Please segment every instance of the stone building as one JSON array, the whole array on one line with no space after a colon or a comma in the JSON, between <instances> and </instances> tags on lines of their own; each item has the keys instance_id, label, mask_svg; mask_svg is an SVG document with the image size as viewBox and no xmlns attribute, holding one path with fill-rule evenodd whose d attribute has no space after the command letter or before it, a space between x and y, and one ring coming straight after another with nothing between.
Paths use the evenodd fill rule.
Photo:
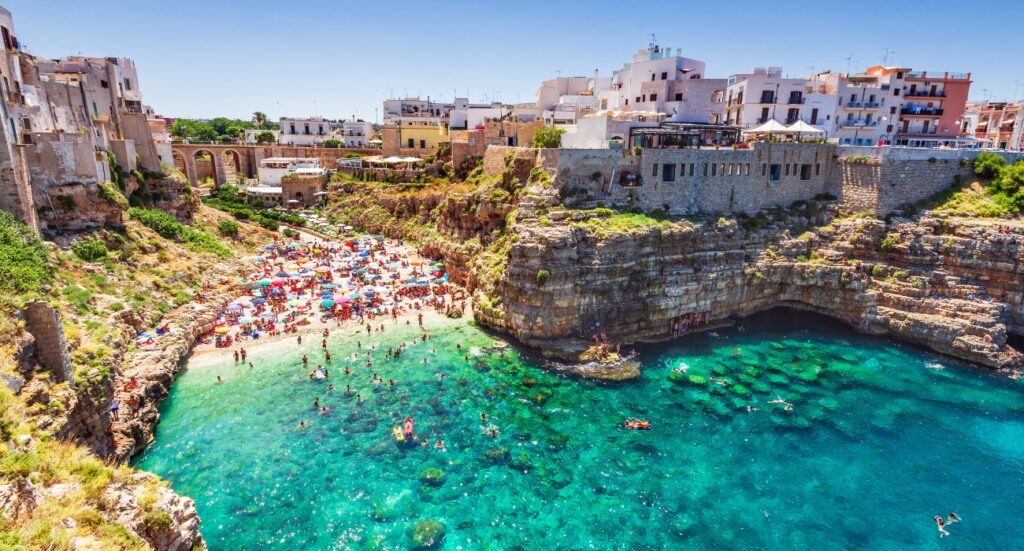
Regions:
<instances>
[{"instance_id":1,"label":"stone building","mask_svg":"<svg viewBox=\"0 0 1024 551\"><path fill-rule=\"evenodd\" d=\"M144 106L134 63L128 58L102 58L75 56L54 60L37 58L22 50L14 31L13 19L9 11L0 7L0 29L4 38L1 63L3 134L0 138L0 207L13 212L20 220L40 230L85 229L105 224L113 217L109 202L96 201L98 185L112 180L107 154L112 155L117 166L126 173L139 169L155 172L160 170L161 159L150 125L150 110Z\"/></svg>"}]
</instances>

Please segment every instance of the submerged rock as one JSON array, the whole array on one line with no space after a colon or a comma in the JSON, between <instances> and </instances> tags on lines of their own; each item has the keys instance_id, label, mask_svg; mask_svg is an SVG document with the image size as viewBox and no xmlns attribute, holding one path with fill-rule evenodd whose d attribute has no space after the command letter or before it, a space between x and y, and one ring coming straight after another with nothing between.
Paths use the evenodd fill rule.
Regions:
<instances>
[{"instance_id":1,"label":"submerged rock","mask_svg":"<svg viewBox=\"0 0 1024 551\"><path fill-rule=\"evenodd\" d=\"M427 519L419 522L413 526L410 538L415 549L429 549L437 547L441 542L445 535L445 525L439 521L431 519Z\"/></svg>"},{"instance_id":2,"label":"submerged rock","mask_svg":"<svg viewBox=\"0 0 1024 551\"><path fill-rule=\"evenodd\" d=\"M444 484L445 480L445 473L440 469L433 467L429 467L424 469L420 472L419 479L422 483L429 486L438 487Z\"/></svg>"}]
</instances>

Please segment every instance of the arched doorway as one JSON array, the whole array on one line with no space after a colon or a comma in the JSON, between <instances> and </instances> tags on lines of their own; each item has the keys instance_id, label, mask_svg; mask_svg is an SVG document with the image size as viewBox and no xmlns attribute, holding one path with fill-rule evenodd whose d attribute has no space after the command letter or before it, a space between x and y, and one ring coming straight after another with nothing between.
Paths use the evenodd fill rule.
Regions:
<instances>
[{"instance_id":1,"label":"arched doorway","mask_svg":"<svg viewBox=\"0 0 1024 551\"><path fill-rule=\"evenodd\" d=\"M224 179L225 183L236 184L240 184L240 179L246 177L242 170L240 155L235 150L227 150L222 153L221 163L224 168Z\"/></svg>"},{"instance_id":2,"label":"arched doorway","mask_svg":"<svg viewBox=\"0 0 1024 551\"><path fill-rule=\"evenodd\" d=\"M185 158L180 152L176 150L172 150L172 166L183 174L187 174L187 167Z\"/></svg>"},{"instance_id":3,"label":"arched doorway","mask_svg":"<svg viewBox=\"0 0 1024 551\"><path fill-rule=\"evenodd\" d=\"M195 166L196 176L199 187L217 187L222 183L218 181L217 169L217 165L214 154L206 150L198 150L193 154Z\"/></svg>"}]
</instances>

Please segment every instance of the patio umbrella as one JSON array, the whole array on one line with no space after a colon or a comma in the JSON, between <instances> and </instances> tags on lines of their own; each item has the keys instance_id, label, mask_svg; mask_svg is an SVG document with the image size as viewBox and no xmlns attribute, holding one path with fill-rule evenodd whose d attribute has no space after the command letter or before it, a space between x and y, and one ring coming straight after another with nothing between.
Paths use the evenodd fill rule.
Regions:
<instances>
[{"instance_id":1,"label":"patio umbrella","mask_svg":"<svg viewBox=\"0 0 1024 551\"><path fill-rule=\"evenodd\" d=\"M226 334L230 332L230 328L229 327L221 326L222 327L218 327L213 331L217 334Z\"/></svg>"},{"instance_id":2,"label":"patio umbrella","mask_svg":"<svg viewBox=\"0 0 1024 551\"><path fill-rule=\"evenodd\" d=\"M239 324L242 325L248 325L252 324L253 320L251 317L246 316L239 319Z\"/></svg>"},{"instance_id":3,"label":"patio umbrella","mask_svg":"<svg viewBox=\"0 0 1024 551\"><path fill-rule=\"evenodd\" d=\"M821 134L825 132L820 129L808 124L803 121L798 121L790 126L789 126L787 130L792 133L801 134Z\"/></svg>"},{"instance_id":4,"label":"patio umbrella","mask_svg":"<svg viewBox=\"0 0 1024 551\"><path fill-rule=\"evenodd\" d=\"M259 282L259 285L263 287L267 287L271 285L272 281L269 279L264 279Z\"/></svg>"},{"instance_id":5,"label":"patio umbrella","mask_svg":"<svg viewBox=\"0 0 1024 551\"><path fill-rule=\"evenodd\" d=\"M790 132L784 125L773 119L753 129L747 130L746 133L777 134L782 134Z\"/></svg>"},{"instance_id":6,"label":"patio umbrella","mask_svg":"<svg viewBox=\"0 0 1024 551\"><path fill-rule=\"evenodd\" d=\"M347 296L343 296L339 298L338 302L342 303L340 304L345 304L349 303L351 299Z\"/></svg>"},{"instance_id":7,"label":"patio umbrella","mask_svg":"<svg viewBox=\"0 0 1024 551\"><path fill-rule=\"evenodd\" d=\"M335 301L332 299L325 299L320 302L322 307L327 308L333 307L335 305Z\"/></svg>"}]
</instances>

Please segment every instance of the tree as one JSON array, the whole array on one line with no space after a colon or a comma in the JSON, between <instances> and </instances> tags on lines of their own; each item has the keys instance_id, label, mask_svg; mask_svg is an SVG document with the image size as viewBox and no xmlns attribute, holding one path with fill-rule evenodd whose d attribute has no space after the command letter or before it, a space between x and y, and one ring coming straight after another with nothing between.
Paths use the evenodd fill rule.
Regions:
<instances>
[{"instance_id":1,"label":"tree","mask_svg":"<svg viewBox=\"0 0 1024 551\"><path fill-rule=\"evenodd\" d=\"M255 140L257 144L266 145L275 143L276 140L273 133L265 130L256 135Z\"/></svg>"},{"instance_id":2,"label":"tree","mask_svg":"<svg viewBox=\"0 0 1024 551\"><path fill-rule=\"evenodd\" d=\"M565 130L551 127L545 127L538 130L535 135L533 141L533 147L540 148L558 148L561 144L561 135L565 133Z\"/></svg>"},{"instance_id":3,"label":"tree","mask_svg":"<svg viewBox=\"0 0 1024 551\"><path fill-rule=\"evenodd\" d=\"M973 166L975 174L981 177L988 178L994 178L998 177L1000 172L1006 164L1005 158L995 153L986 151L979 154L975 160Z\"/></svg>"},{"instance_id":4,"label":"tree","mask_svg":"<svg viewBox=\"0 0 1024 551\"><path fill-rule=\"evenodd\" d=\"M253 113L252 119L255 126L260 129L265 129L268 120L266 114L260 111L257 111Z\"/></svg>"}]
</instances>

